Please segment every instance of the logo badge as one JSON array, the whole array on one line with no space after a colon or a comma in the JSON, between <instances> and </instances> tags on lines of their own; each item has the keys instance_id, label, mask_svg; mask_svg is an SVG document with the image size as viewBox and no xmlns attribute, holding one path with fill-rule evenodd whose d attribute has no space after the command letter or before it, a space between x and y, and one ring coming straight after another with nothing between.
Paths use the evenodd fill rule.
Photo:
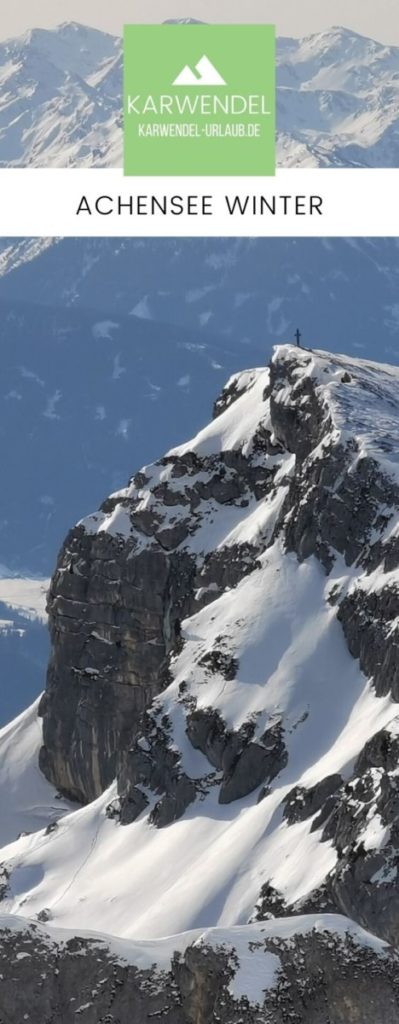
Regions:
<instances>
[{"instance_id":1,"label":"logo badge","mask_svg":"<svg viewBox=\"0 0 399 1024\"><path fill-rule=\"evenodd\" d=\"M241 25L166 24L162 25L127 25L124 34L124 158L125 174L141 176L222 176L273 175L275 171L275 30L271 25Z\"/></svg>"},{"instance_id":2,"label":"logo badge","mask_svg":"<svg viewBox=\"0 0 399 1024\"><path fill-rule=\"evenodd\" d=\"M178 86L221 86L226 85L225 81L205 54L196 65L196 75L187 64L174 81L173 85Z\"/></svg>"}]
</instances>

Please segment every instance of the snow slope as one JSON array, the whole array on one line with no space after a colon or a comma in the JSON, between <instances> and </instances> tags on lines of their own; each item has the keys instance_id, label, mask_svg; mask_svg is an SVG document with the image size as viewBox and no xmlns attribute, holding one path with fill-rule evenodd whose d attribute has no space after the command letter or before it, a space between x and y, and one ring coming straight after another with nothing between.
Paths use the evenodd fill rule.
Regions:
<instances>
[{"instance_id":1,"label":"snow slope","mask_svg":"<svg viewBox=\"0 0 399 1024\"><path fill-rule=\"evenodd\" d=\"M120 40L83 25L68 23L53 31L35 30L0 45L0 166L119 166L122 161L122 57ZM399 166L398 124L398 48L385 46L343 28L332 28L300 40L283 38L278 41L278 162L280 166Z\"/></svg>"},{"instance_id":2,"label":"snow slope","mask_svg":"<svg viewBox=\"0 0 399 1024\"><path fill-rule=\"evenodd\" d=\"M33 579L26 576L19 576L0 565L0 674L2 693L0 716L0 727L25 708L40 691L43 685L48 657L48 647L46 601L49 579ZM3 498L3 515L6 511L5 503Z\"/></svg>"},{"instance_id":3,"label":"snow slope","mask_svg":"<svg viewBox=\"0 0 399 1024\"><path fill-rule=\"evenodd\" d=\"M118 40L94 29L71 23L61 25L55 32L38 29L30 31L18 39L4 42L0 47L0 165L69 166L78 162L87 165L104 162L105 152L114 160L113 137L117 133L117 105L111 88L115 64L120 64L120 45Z\"/></svg>"},{"instance_id":4,"label":"snow slope","mask_svg":"<svg viewBox=\"0 0 399 1024\"><path fill-rule=\"evenodd\" d=\"M46 781L39 770L37 762L39 749L42 741L41 732L41 723L37 716L38 700L34 705L9 725L0 730L0 841L2 846L21 833L35 833L45 828L50 823L68 810L70 805L58 796L54 790Z\"/></svg>"},{"instance_id":5,"label":"snow slope","mask_svg":"<svg viewBox=\"0 0 399 1024\"><path fill-rule=\"evenodd\" d=\"M388 47L343 28L335 27L299 40L281 39L278 54L278 157L280 166L398 166L399 159L398 138L398 47Z\"/></svg>"},{"instance_id":6,"label":"snow slope","mask_svg":"<svg viewBox=\"0 0 399 1024\"><path fill-rule=\"evenodd\" d=\"M46 609L46 597L49 581L41 579L30 579L14 576L0 575L0 604L4 604L11 611L15 611L27 620L37 620L43 623L47 622Z\"/></svg>"},{"instance_id":7,"label":"snow slope","mask_svg":"<svg viewBox=\"0 0 399 1024\"><path fill-rule=\"evenodd\" d=\"M359 585L379 588L379 573L370 576L359 563L347 566L338 551L329 577L314 556L299 563L295 554L286 550L281 536L272 537L296 459L276 444L276 451L259 453L255 440L270 427L269 371L259 368L228 382L240 394L206 429L171 454L213 457L220 451L238 451L275 471L275 489L259 499L225 505L203 501L198 504L189 538L183 544L201 561L209 551L222 551L250 541L259 553L254 565L237 586L227 589L183 623L183 645L171 662L172 683L152 704L154 720L168 720L169 745L180 755L182 769L196 782L197 796L179 820L164 828L155 828L148 820L158 795L146 790L148 805L136 821L124 827L105 810L116 797L115 785L90 805L66 813L47 836L40 821L32 834L4 844L0 855L10 878L2 903L2 912L33 919L44 910L51 928L99 931L130 939L152 940L194 929L235 928L251 922L263 885L268 882L287 904L294 907L320 887L335 864L337 853L331 841L321 841L321 828L312 831L313 817L289 825L281 803L294 786L309 788L335 772L349 780L355 759L368 739L384 727L397 725L397 707L389 695L379 697L349 652L329 594L337 584L342 592ZM393 482L397 477L398 369L320 353L299 352L290 346L277 348L274 360L282 370L288 363L295 384L279 392L278 402L290 409L292 388L311 378L323 401L330 426L328 438L313 450L310 459L324 458L330 439L356 440L352 462L369 452ZM281 724L288 758L264 793L259 790L225 805L217 800L221 778L201 751L193 749L185 730L191 707L218 710L229 728L252 724L254 739L261 743L266 729ZM17 808L21 792L37 784L37 767L29 768L19 749L33 751L34 709L0 737L1 762L12 776ZM162 505L158 485L185 487L184 475L174 480L167 461L145 468L146 481L138 495L142 510L150 508L169 525L185 511L174 504ZM120 502L111 513L96 513L83 522L83 529L125 538L130 528L125 503L135 484L116 495ZM218 668L205 669L206 659L221 644L238 665L234 678L226 678ZM369 830L372 844L385 841L376 820ZM17 728L18 742L9 741Z\"/></svg>"}]
</instances>

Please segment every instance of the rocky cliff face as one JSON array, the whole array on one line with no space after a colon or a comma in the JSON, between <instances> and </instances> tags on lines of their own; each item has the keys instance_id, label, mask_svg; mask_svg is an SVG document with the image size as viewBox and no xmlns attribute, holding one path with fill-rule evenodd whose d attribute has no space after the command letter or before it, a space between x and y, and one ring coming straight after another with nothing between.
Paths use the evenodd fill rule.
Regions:
<instances>
[{"instance_id":1,"label":"rocky cliff face","mask_svg":"<svg viewBox=\"0 0 399 1024\"><path fill-rule=\"evenodd\" d=\"M189 450L177 455L171 454L135 476L126 490L108 498L99 511L74 528L67 538L50 586L48 606L52 648L46 691L40 707L44 725L40 768L63 794L83 802L92 800L111 784L117 769L117 756L130 746L145 709L168 682L168 658L179 646L181 621L253 570L258 548L251 543L214 551L194 542L205 532L211 509L220 512L225 508L247 508L251 499L259 501L272 487L278 446L270 446L270 435L260 430L253 440L255 450L267 455L268 447L273 453L272 459L255 460L234 449L201 456ZM217 406L218 413L237 396L238 383L234 380Z\"/></svg>"},{"instance_id":2,"label":"rocky cliff face","mask_svg":"<svg viewBox=\"0 0 399 1024\"><path fill-rule=\"evenodd\" d=\"M213 421L195 438L137 474L130 484L69 533L48 595L52 648L46 691L39 710L43 720L42 772L61 794L88 805L3 851L3 909L70 929L86 928L151 940L172 932L176 936L163 980L169 1003L160 1003L158 980L136 974L143 958L136 952L120 986L116 1011L101 1003L124 1024L124 983L134 996L138 1022L160 1013L183 1024L237 1021L360 1022L399 1021L395 975L399 928L397 873L399 862L398 742L399 504L399 371L394 368L280 346L270 366L233 377L215 404ZM263 949L280 957L279 980L255 999L233 988L227 936L241 926L247 949ZM180 948L177 933L220 924L228 931L205 945ZM368 930L367 953L356 953L353 921ZM105 989L113 992L108 955L104 953ZM62 978L77 969L59 952ZM97 1002L79 1012L100 1020ZM284 944L291 914L296 938ZM57 1006L54 981L45 996ZM265 980L271 967L262 963L257 973ZM67 1022L71 1011L65 1001L60 1019ZM261 937L250 930L271 928ZM325 937L324 914L332 935ZM94 966L91 989L98 987Z\"/></svg>"},{"instance_id":3,"label":"rocky cliff face","mask_svg":"<svg viewBox=\"0 0 399 1024\"><path fill-rule=\"evenodd\" d=\"M175 937L175 946L167 939L146 949L137 944L106 942L100 937L77 937L54 940L42 927L9 927L2 934L0 961L2 976L2 1015L7 1024L28 1020L35 1024L75 1023L77 1019L84 1024L146 1024L150 1020L162 1019L167 1024L279 1024L298 1024L362 1024L397 1024L399 1013L398 956L357 929L347 932L344 919L326 917L319 931L301 919L288 921L276 934L269 926L253 926L229 934L218 931ZM150 962L152 954L159 963Z\"/></svg>"},{"instance_id":4,"label":"rocky cliff face","mask_svg":"<svg viewBox=\"0 0 399 1024\"><path fill-rule=\"evenodd\" d=\"M44 744L40 758L40 768L60 791L77 800L88 801L99 795L112 781L116 772L116 754L132 741L144 709L167 682L167 657L173 647L175 619L189 611L187 599L194 567L190 558L169 553L167 542L160 539L149 516L145 544L140 544L142 534L124 539L121 535L110 536L108 532L91 533L79 525L68 537L51 584L49 596L49 617L52 645L46 692L39 709L44 721ZM119 509L114 498L106 503L98 519L112 518ZM126 516L131 510L133 524L135 501L126 505Z\"/></svg>"}]
</instances>

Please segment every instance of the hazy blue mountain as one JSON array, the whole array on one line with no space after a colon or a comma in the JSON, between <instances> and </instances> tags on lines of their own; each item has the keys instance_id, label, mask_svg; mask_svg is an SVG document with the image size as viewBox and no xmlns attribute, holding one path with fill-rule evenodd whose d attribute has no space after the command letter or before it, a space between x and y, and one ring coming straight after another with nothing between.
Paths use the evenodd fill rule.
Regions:
<instances>
[{"instance_id":1,"label":"hazy blue mountain","mask_svg":"<svg viewBox=\"0 0 399 1024\"><path fill-rule=\"evenodd\" d=\"M60 543L70 523L89 512L110 489L122 487L138 465L152 459L161 442L167 447L177 442L182 429L198 428L205 419L221 382L250 356L252 362L263 361L264 351L252 344L239 354L237 345L191 329L132 317L100 313L91 309L51 308L32 304L0 301L0 340L2 364L0 391L0 434L6 459L6 486L3 492L0 525L0 559L14 571L46 574L51 570Z\"/></svg>"},{"instance_id":2,"label":"hazy blue mountain","mask_svg":"<svg viewBox=\"0 0 399 1024\"><path fill-rule=\"evenodd\" d=\"M227 340L237 353L247 341L259 346L265 359L273 342L290 339L299 321L308 345L317 345L321 336L332 351L343 350L396 361L399 324L399 242L393 239L202 239L80 239L67 239L53 244L47 240L4 241L0 248L0 299L64 306L72 310L96 309L106 316L134 314L149 321L179 324L199 332L205 341L209 331Z\"/></svg>"}]
</instances>

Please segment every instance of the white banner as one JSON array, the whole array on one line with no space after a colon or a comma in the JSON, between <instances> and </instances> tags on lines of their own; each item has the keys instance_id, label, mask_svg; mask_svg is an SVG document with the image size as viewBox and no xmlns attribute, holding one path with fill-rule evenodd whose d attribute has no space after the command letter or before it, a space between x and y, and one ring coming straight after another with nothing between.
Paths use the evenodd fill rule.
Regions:
<instances>
[{"instance_id":1,"label":"white banner","mask_svg":"<svg viewBox=\"0 0 399 1024\"><path fill-rule=\"evenodd\" d=\"M198 236L399 237L399 169L283 169L272 178L145 178L125 177L121 169L0 169L0 233L3 237L46 236Z\"/></svg>"}]
</instances>

